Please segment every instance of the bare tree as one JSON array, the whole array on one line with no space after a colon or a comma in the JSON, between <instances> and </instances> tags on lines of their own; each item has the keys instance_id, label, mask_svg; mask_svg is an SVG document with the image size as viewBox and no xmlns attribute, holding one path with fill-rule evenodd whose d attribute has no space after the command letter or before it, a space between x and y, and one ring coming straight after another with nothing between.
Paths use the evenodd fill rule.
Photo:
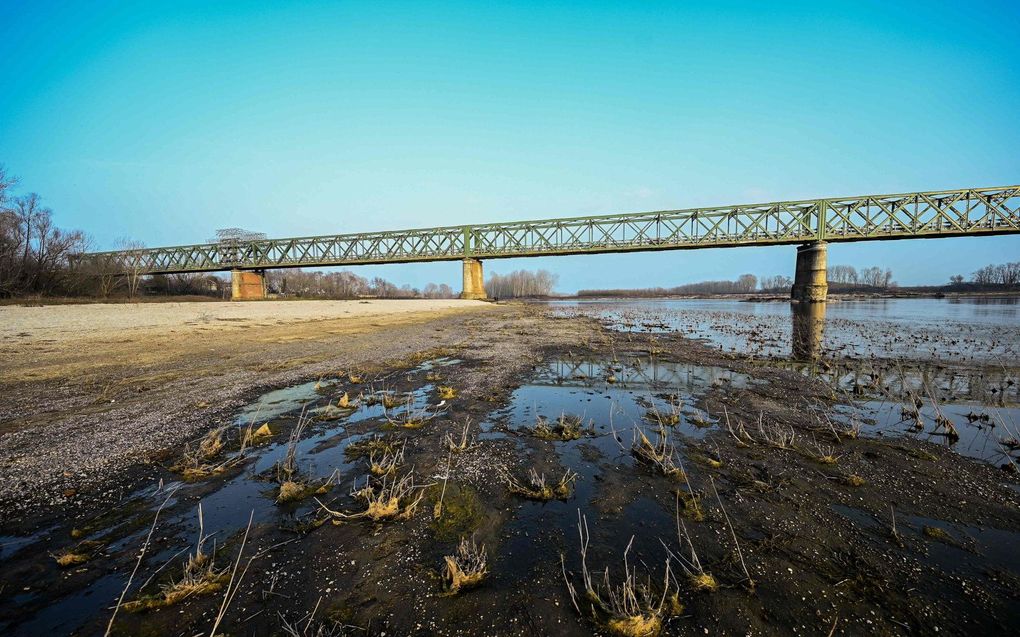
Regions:
<instances>
[{"instance_id":1,"label":"bare tree","mask_svg":"<svg viewBox=\"0 0 1020 637\"><path fill-rule=\"evenodd\" d=\"M762 291L773 292L788 292L794 282L790 277L782 275L776 275L772 276L760 277L760 286Z\"/></svg>"},{"instance_id":2,"label":"bare tree","mask_svg":"<svg viewBox=\"0 0 1020 637\"><path fill-rule=\"evenodd\" d=\"M988 265L974 272L972 276L972 281L977 284L982 285L989 285L995 283L996 277L995 267L991 265Z\"/></svg>"},{"instance_id":3,"label":"bare tree","mask_svg":"<svg viewBox=\"0 0 1020 637\"><path fill-rule=\"evenodd\" d=\"M757 278L752 274L744 274L737 278L737 284L741 291L747 293L753 292L757 286Z\"/></svg>"},{"instance_id":4,"label":"bare tree","mask_svg":"<svg viewBox=\"0 0 1020 637\"><path fill-rule=\"evenodd\" d=\"M7 193L8 189L17 184L17 179L12 176L8 175L5 166L0 163L0 213L6 211Z\"/></svg>"},{"instance_id":5,"label":"bare tree","mask_svg":"<svg viewBox=\"0 0 1020 637\"><path fill-rule=\"evenodd\" d=\"M845 265L835 265L828 268L827 279L831 282L843 285L856 285L858 278L857 270L853 266Z\"/></svg>"},{"instance_id":6,"label":"bare tree","mask_svg":"<svg viewBox=\"0 0 1020 637\"><path fill-rule=\"evenodd\" d=\"M130 239L125 237L118 240L118 249L126 252L121 263L126 280L128 296L133 298L137 295L143 275L144 269L144 263L142 259L142 250L146 247L141 241Z\"/></svg>"}]
</instances>

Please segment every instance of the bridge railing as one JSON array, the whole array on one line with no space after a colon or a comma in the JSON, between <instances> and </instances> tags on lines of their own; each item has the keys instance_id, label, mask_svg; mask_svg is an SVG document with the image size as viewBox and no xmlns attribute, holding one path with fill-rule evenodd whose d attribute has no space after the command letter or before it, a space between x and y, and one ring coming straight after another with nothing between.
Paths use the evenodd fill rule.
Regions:
<instances>
[{"instance_id":1,"label":"bridge railing","mask_svg":"<svg viewBox=\"0 0 1020 637\"><path fill-rule=\"evenodd\" d=\"M102 262L139 273L167 273L286 267L345 265L459 259L466 257L493 258L747 245L789 244L823 240L831 242L1020 232L1020 186L852 197L514 222L250 241L235 241L79 255L78 261Z\"/></svg>"}]
</instances>

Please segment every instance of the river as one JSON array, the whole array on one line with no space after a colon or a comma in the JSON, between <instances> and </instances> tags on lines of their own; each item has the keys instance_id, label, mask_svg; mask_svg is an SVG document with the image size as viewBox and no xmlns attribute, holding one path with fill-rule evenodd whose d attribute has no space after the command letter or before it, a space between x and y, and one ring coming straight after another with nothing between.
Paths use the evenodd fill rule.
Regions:
<instances>
[{"instance_id":1,"label":"river","mask_svg":"<svg viewBox=\"0 0 1020 637\"><path fill-rule=\"evenodd\" d=\"M754 357L787 358L795 355L796 341L816 341L804 344L808 354L830 358L872 358L1002 366L1020 366L1020 297L956 297L952 298L887 298L838 301L808 306L779 302L751 302L723 299L605 299L556 301L551 304L564 314L583 314L597 317L616 329L639 331L677 331L689 337L704 340L728 352Z\"/></svg>"},{"instance_id":2,"label":"river","mask_svg":"<svg viewBox=\"0 0 1020 637\"><path fill-rule=\"evenodd\" d=\"M845 417L863 419L872 435L921 437L950 447L962 454L1013 470L1020 445L1020 297L965 297L961 298L891 298L835 301L824 304L798 304L717 299L605 299L556 301L551 304L562 315L594 316L614 329L635 332L674 331L740 357L762 360L762 364L792 368L830 384L836 392L844 393L854 407Z\"/></svg>"}]
</instances>

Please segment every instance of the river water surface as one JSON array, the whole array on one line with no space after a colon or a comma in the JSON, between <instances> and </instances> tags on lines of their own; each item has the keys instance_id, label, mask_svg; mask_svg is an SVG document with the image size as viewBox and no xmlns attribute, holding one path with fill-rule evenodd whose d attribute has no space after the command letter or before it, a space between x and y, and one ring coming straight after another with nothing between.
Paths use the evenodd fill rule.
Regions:
<instances>
[{"instance_id":1,"label":"river water surface","mask_svg":"<svg viewBox=\"0 0 1020 637\"><path fill-rule=\"evenodd\" d=\"M560 314L594 316L614 329L635 332L677 332L737 356L766 360L769 365L787 366L832 385L833 390L852 398L852 407L844 416L866 422L865 434L886 436L913 436L949 446L958 453L1015 471L1020 455L1020 297L965 297L961 298L902 298L847 300L808 305L779 302L751 302L723 299L605 299L560 301L551 303ZM952 422L956 432L950 434L946 422Z\"/></svg>"},{"instance_id":2,"label":"river water surface","mask_svg":"<svg viewBox=\"0 0 1020 637\"><path fill-rule=\"evenodd\" d=\"M820 354L832 358L851 357L886 358L1015 366L1020 363L1020 297L956 297L952 298L886 298L836 301L807 308L813 315L809 320L820 322ZM789 357L793 350L793 339L798 317L798 306L785 302L751 302L723 299L596 299L552 302L553 306L565 314L584 314L598 317L617 329L640 331L678 331L692 338L703 339L724 350L750 356Z\"/></svg>"}]
</instances>

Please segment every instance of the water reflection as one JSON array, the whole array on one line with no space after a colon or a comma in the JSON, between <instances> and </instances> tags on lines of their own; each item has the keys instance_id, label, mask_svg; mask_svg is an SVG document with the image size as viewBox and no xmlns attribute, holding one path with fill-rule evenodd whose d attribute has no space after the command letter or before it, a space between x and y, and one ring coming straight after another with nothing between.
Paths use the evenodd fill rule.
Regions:
<instances>
[{"instance_id":1,"label":"water reflection","mask_svg":"<svg viewBox=\"0 0 1020 637\"><path fill-rule=\"evenodd\" d=\"M826 303L791 303L792 339L792 356L794 360L804 361L817 360L822 354L822 345L824 333L826 310Z\"/></svg>"}]
</instances>

